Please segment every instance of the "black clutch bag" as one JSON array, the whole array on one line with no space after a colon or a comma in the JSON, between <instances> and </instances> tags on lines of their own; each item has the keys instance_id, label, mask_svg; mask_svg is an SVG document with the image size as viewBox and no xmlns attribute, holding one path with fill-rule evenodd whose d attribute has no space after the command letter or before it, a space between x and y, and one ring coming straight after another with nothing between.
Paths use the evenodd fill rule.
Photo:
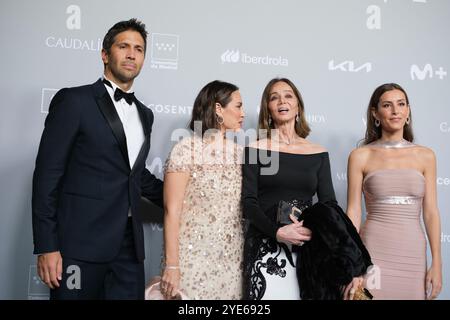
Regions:
<instances>
[{"instance_id":1,"label":"black clutch bag","mask_svg":"<svg viewBox=\"0 0 450 320\"><path fill-rule=\"evenodd\" d=\"M277 223L280 225L287 225L292 223L292 220L290 219L290 215L293 215L298 221L302 220L301 216L304 210L312 204L308 201L294 200L287 201L281 200L278 205L277 214Z\"/></svg>"}]
</instances>

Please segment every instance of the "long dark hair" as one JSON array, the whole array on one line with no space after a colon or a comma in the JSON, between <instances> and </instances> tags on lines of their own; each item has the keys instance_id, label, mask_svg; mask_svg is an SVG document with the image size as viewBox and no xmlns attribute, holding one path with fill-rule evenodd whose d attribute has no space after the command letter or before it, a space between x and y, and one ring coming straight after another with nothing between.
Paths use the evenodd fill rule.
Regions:
<instances>
[{"instance_id":1,"label":"long dark hair","mask_svg":"<svg viewBox=\"0 0 450 320\"><path fill-rule=\"evenodd\" d=\"M209 129L219 129L219 125L217 121L216 110L215 104L218 103L225 108L227 104L231 101L231 97L232 93L240 89L236 85L226 82L215 80L204 86L196 97L193 107L191 120L189 126L190 129L194 131L194 121L201 121L202 127L202 135Z\"/></svg>"},{"instance_id":2,"label":"long dark hair","mask_svg":"<svg viewBox=\"0 0 450 320\"><path fill-rule=\"evenodd\" d=\"M301 95L299 91L292 81L286 78L274 78L267 84L264 90L262 95L260 109L258 125L258 129L266 129L267 131L268 138L272 137L271 136L271 129L275 129L273 122L269 123L270 112L268 107L270 96L270 92L273 86L274 85L279 82L284 82L290 86L296 97L298 101L299 115L299 120L295 124L295 130L298 136L305 138L308 136L311 130L306 120L304 109L304 103Z\"/></svg>"},{"instance_id":3,"label":"long dark hair","mask_svg":"<svg viewBox=\"0 0 450 320\"><path fill-rule=\"evenodd\" d=\"M408 96L405 90L399 85L395 83L386 83L376 88L371 97L367 110L367 120L365 137L362 141L361 145L366 145L381 138L382 132L381 126L375 126L375 118L373 115L373 111L378 110L380 98L385 92L393 90L399 90L404 93L408 107L409 107L409 101ZM409 124L405 123L403 130L403 138L409 142L413 142L414 138L412 127L412 113L410 108L409 117Z\"/></svg>"}]
</instances>

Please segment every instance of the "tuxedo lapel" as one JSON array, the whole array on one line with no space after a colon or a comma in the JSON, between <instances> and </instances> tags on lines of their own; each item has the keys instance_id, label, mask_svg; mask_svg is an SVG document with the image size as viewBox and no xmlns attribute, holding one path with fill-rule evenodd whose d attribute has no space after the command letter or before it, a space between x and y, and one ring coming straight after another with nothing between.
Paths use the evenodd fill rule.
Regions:
<instances>
[{"instance_id":1,"label":"tuxedo lapel","mask_svg":"<svg viewBox=\"0 0 450 320\"><path fill-rule=\"evenodd\" d=\"M96 101L100 109L108 123L114 135L118 142L118 144L127 166L130 169L126 138L126 136L122 124L112 101L105 87L101 80L99 80L93 84L96 97Z\"/></svg>"},{"instance_id":2,"label":"tuxedo lapel","mask_svg":"<svg viewBox=\"0 0 450 320\"><path fill-rule=\"evenodd\" d=\"M149 135L150 134L149 121L145 111L146 106L141 103L136 99L135 100L136 105L139 115L142 125L146 139Z\"/></svg>"},{"instance_id":3,"label":"tuxedo lapel","mask_svg":"<svg viewBox=\"0 0 450 320\"><path fill-rule=\"evenodd\" d=\"M150 138L150 134L149 119L147 119L147 116L144 108L147 108L142 104L136 99L135 98L135 102L142 125L144 133L145 139L140 149L140 151L133 166L132 171L136 168L136 165L142 161L144 161L145 162L147 154L149 149L148 147Z\"/></svg>"}]
</instances>

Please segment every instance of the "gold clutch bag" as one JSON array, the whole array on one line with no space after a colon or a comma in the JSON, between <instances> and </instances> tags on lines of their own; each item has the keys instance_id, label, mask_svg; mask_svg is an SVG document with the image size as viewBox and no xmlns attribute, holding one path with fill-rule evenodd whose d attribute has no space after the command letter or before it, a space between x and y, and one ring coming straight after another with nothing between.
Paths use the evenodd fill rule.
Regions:
<instances>
[{"instance_id":1,"label":"gold clutch bag","mask_svg":"<svg viewBox=\"0 0 450 320\"><path fill-rule=\"evenodd\" d=\"M353 298L353 300L372 300L373 298L372 294L365 288L363 287L359 287L355 292Z\"/></svg>"}]
</instances>

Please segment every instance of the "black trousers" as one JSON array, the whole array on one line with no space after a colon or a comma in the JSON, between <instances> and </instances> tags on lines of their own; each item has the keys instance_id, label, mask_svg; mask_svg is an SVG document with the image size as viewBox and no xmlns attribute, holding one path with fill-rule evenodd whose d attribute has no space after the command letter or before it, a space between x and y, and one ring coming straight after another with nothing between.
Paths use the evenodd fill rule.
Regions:
<instances>
[{"instance_id":1,"label":"black trousers","mask_svg":"<svg viewBox=\"0 0 450 320\"><path fill-rule=\"evenodd\" d=\"M143 300L145 287L144 265L142 261L140 263L136 257L131 219L129 217L125 234L120 251L113 261L105 263L97 263L82 261L65 257L63 255L63 264L62 281L60 281L60 287L50 291L50 300L65 300L122 299L126 299Z\"/></svg>"}]
</instances>

